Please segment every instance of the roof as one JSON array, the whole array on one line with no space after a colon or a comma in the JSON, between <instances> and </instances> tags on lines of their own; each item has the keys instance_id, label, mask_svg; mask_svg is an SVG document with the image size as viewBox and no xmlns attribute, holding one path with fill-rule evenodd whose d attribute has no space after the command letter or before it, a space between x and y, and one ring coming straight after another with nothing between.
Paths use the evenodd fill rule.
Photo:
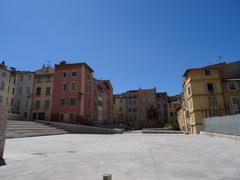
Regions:
<instances>
[{"instance_id":1,"label":"roof","mask_svg":"<svg viewBox=\"0 0 240 180\"><path fill-rule=\"evenodd\" d=\"M43 75L54 74L54 68L53 68L49 66L50 67L44 67L40 69L35 71L35 75Z\"/></svg>"},{"instance_id":2,"label":"roof","mask_svg":"<svg viewBox=\"0 0 240 180\"><path fill-rule=\"evenodd\" d=\"M85 62L81 62L83 63L71 63L61 64L57 64L56 63L55 68L62 66L79 66L80 64L80 66L84 65L85 66L92 72L94 72L94 70Z\"/></svg>"},{"instance_id":3,"label":"roof","mask_svg":"<svg viewBox=\"0 0 240 180\"><path fill-rule=\"evenodd\" d=\"M227 63L225 62L221 63L219 63L207 66L205 66L198 68L190 68L185 71L183 75L184 78L188 72L191 71L196 70L209 69L213 68L217 66L225 65Z\"/></svg>"}]
</instances>

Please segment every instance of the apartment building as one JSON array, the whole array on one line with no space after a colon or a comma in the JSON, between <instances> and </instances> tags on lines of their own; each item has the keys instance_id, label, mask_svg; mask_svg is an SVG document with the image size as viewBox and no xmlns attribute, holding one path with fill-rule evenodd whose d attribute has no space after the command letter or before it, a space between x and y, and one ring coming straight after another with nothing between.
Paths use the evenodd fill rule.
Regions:
<instances>
[{"instance_id":1,"label":"apartment building","mask_svg":"<svg viewBox=\"0 0 240 180\"><path fill-rule=\"evenodd\" d=\"M32 107L32 119L46 120L50 120L51 118L51 112L52 106L51 108L52 102L53 89L54 75L54 70L52 67L48 66L43 66L42 68L34 72L33 86Z\"/></svg>"},{"instance_id":2,"label":"apartment building","mask_svg":"<svg viewBox=\"0 0 240 180\"><path fill-rule=\"evenodd\" d=\"M108 80L100 80L94 79L93 86L94 91L93 110L94 115L93 119L93 123L96 125L113 124L113 118L112 114L113 106L112 108L113 96L113 89L110 81Z\"/></svg>"},{"instance_id":3,"label":"apartment building","mask_svg":"<svg viewBox=\"0 0 240 180\"><path fill-rule=\"evenodd\" d=\"M168 115L168 122L170 123L174 123L176 122L177 124L177 109L180 104L180 95L177 95L173 96L169 96L168 99L168 111L167 109Z\"/></svg>"},{"instance_id":4,"label":"apartment building","mask_svg":"<svg viewBox=\"0 0 240 180\"><path fill-rule=\"evenodd\" d=\"M114 98L114 119L115 123L125 123L129 126L133 128L139 129L147 127L159 127L160 122L158 121L160 120L154 121L152 121L147 118L147 111L152 105L157 111L157 103L156 88L151 88L153 89L145 89L131 90L126 92L119 95L115 95Z\"/></svg>"},{"instance_id":5,"label":"apartment building","mask_svg":"<svg viewBox=\"0 0 240 180\"><path fill-rule=\"evenodd\" d=\"M166 92L160 92L156 94L157 98L157 109L159 114L159 118L160 126L164 126L164 125L168 120L168 96Z\"/></svg>"},{"instance_id":6,"label":"apartment building","mask_svg":"<svg viewBox=\"0 0 240 180\"><path fill-rule=\"evenodd\" d=\"M33 86L34 74L33 72L27 71L17 71L16 74L16 80L14 97L13 106L13 113L15 113L19 114L26 119L29 120L31 119L32 103Z\"/></svg>"},{"instance_id":7,"label":"apartment building","mask_svg":"<svg viewBox=\"0 0 240 180\"><path fill-rule=\"evenodd\" d=\"M92 124L93 116L93 72L92 68L85 63L81 63L69 64L65 62L67 61L63 61L55 65L55 69L53 91L54 91L52 105L52 111L51 116L53 121L58 121L63 122L85 124Z\"/></svg>"},{"instance_id":8,"label":"apartment building","mask_svg":"<svg viewBox=\"0 0 240 180\"><path fill-rule=\"evenodd\" d=\"M118 94L113 96L113 120L115 125L124 124L127 122L127 112L126 99L122 94Z\"/></svg>"},{"instance_id":9,"label":"apartment building","mask_svg":"<svg viewBox=\"0 0 240 180\"><path fill-rule=\"evenodd\" d=\"M12 112L12 107L14 94L15 88L15 76L16 71L15 68L10 68L9 70L7 66L6 66L4 61L0 63L0 103L6 105L8 109L8 112Z\"/></svg>"},{"instance_id":10,"label":"apartment building","mask_svg":"<svg viewBox=\"0 0 240 180\"><path fill-rule=\"evenodd\" d=\"M229 63L221 63L209 66L199 68L187 69L183 76L184 77L183 84L183 91L181 108L178 113L178 120L181 125L183 130L189 133L199 133L202 129L203 118L207 117L220 116L239 113L239 100L240 92L238 87L240 74L240 61Z\"/></svg>"}]
</instances>

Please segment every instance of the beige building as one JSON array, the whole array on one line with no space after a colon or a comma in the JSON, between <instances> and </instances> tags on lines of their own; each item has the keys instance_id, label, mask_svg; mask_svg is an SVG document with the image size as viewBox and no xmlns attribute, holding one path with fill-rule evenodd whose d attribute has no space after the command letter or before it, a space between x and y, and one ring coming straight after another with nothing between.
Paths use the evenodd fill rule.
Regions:
<instances>
[{"instance_id":1,"label":"beige building","mask_svg":"<svg viewBox=\"0 0 240 180\"><path fill-rule=\"evenodd\" d=\"M25 71L17 71L16 74L16 78L15 89L13 105L13 109L12 109L14 113L19 114L26 119L29 120L31 119L32 98L33 92L32 94L33 88L33 84L34 74L33 72Z\"/></svg>"},{"instance_id":2,"label":"beige building","mask_svg":"<svg viewBox=\"0 0 240 180\"><path fill-rule=\"evenodd\" d=\"M124 96L122 95L114 95L113 100L113 116L114 124L121 124L126 123L127 117L126 100Z\"/></svg>"},{"instance_id":3,"label":"beige building","mask_svg":"<svg viewBox=\"0 0 240 180\"><path fill-rule=\"evenodd\" d=\"M240 61L235 62L227 64L228 63L222 63L204 67L200 68L188 69L184 74L183 89L183 93L181 102L181 108L178 113L178 119L180 127L185 131L189 133L198 133L202 130L203 124L203 118L208 117L218 116L222 116L228 114L234 114L239 113L239 103L240 92L238 87L240 74Z\"/></svg>"},{"instance_id":4,"label":"beige building","mask_svg":"<svg viewBox=\"0 0 240 180\"><path fill-rule=\"evenodd\" d=\"M52 100L53 88L54 74L54 70L52 67L46 66L48 67L43 66L43 68L36 71L35 71L33 83L33 87L32 106L32 119L46 120L50 120L51 116L51 110Z\"/></svg>"},{"instance_id":5,"label":"beige building","mask_svg":"<svg viewBox=\"0 0 240 180\"><path fill-rule=\"evenodd\" d=\"M147 111L150 106L153 106L157 111L157 109L157 108L156 88L148 89L131 90L121 94L122 95L115 95L114 98L114 119L115 123L124 123L131 127L136 129L140 129L148 127L159 127L160 122L159 121L152 121L147 119Z\"/></svg>"},{"instance_id":6,"label":"beige building","mask_svg":"<svg viewBox=\"0 0 240 180\"><path fill-rule=\"evenodd\" d=\"M5 64L5 62L1 62L3 63L0 63L0 103L6 105L8 110L8 112L12 112L12 107L14 94L15 88L15 75L16 71L15 68L12 68L8 69L8 68Z\"/></svg>"}]
</instances>

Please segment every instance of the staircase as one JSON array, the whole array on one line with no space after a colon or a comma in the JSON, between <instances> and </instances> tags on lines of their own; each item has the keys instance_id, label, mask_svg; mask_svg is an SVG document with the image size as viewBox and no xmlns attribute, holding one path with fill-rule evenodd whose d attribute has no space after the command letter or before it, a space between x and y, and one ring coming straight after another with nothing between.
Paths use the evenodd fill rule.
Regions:
<instances>
[{"instance_id":1,"label":"staircase","mask_svg":"<svg viewBox=\"0 0 240 180\"><path fill-rule=\"evenodd\" d=\"M44 136L55 135L66 134L67 132L61 129L60 129L46 125L40 124L42 123L38 123L31 121L23 121L20 116L19 118L17 115L12 116L11 114L10 117L8 120L7 130L7 134L6 137L9 138L18 138L27 137Z\"/></svg>"}]
</instances>

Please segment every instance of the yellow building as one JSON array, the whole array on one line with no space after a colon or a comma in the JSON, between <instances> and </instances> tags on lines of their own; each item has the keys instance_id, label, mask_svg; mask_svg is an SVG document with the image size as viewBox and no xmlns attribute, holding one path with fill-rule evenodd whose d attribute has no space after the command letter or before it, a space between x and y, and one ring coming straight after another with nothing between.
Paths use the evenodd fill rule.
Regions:
<instances>
[{"instance_id":1,"label":"yellow building","mask_svg":"<svg viewBox=\"0 0 240 180\"><path fill-rule=\"evenodd\" d=\"M228 114L235 114L240 112L239 98L240 96L239 86L240 78L238 78L240 73L240 61L228 64L222 63L213 65L200 68L187 69L183 76L184 77L183 84L183 93L181 102L181 110L180 108L177 114L178 116L178 121L182 130L189 133L198 133L202 130L203 124L203 118L208 117L218 116L222 116Z\"/></svg>"}]
</instances>

